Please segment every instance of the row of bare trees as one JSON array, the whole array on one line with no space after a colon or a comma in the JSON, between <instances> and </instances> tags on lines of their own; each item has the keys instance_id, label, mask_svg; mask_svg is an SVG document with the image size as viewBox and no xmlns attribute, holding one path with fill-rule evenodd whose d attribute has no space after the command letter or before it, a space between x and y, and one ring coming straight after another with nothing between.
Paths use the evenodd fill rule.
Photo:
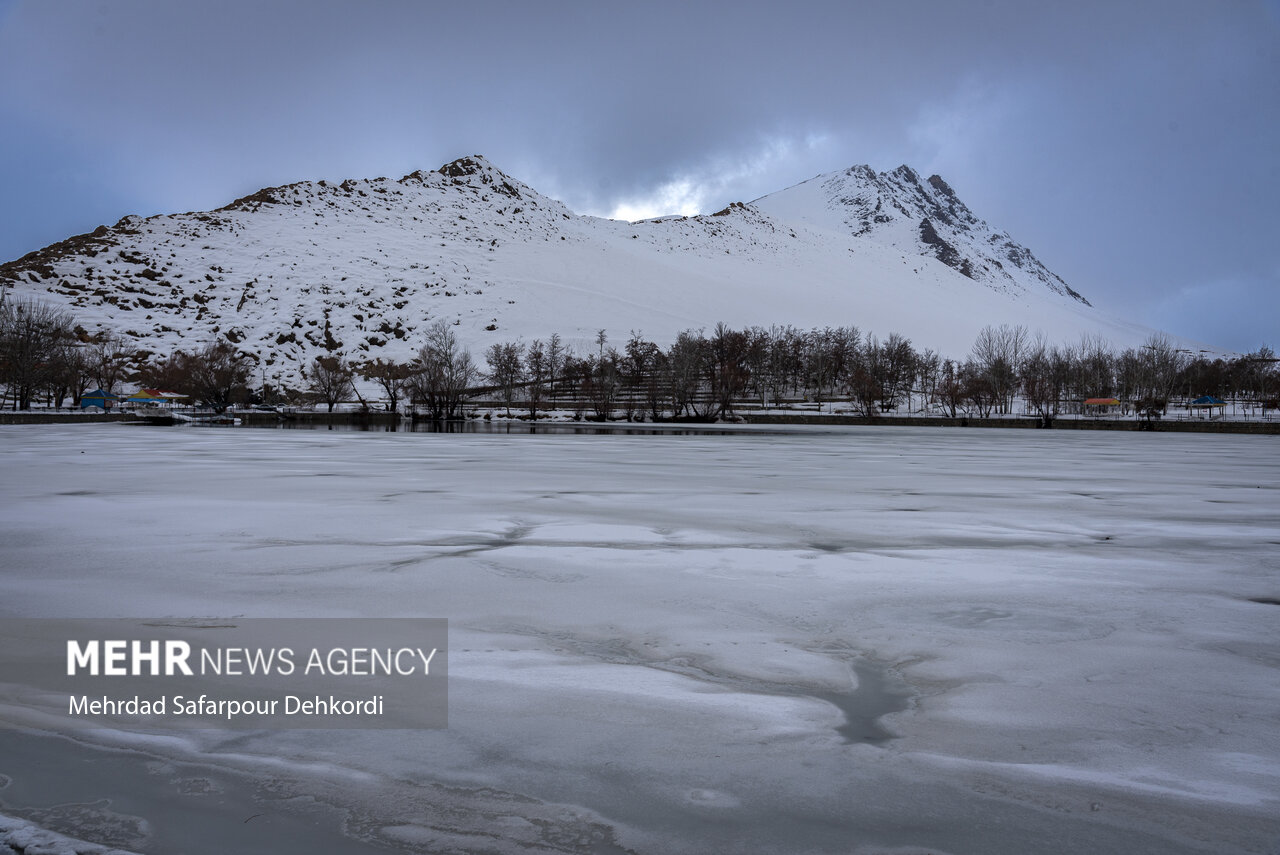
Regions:
<instances>
[{"instance_id":1,"label":"row of bare trees","mask_svg":"<svg viewBox=\"0 0 1280 855\"><path fill-rule=\"evenodd\" d=\"M1047 420L1067 411L1080 412L1083 400L1117 398L1138 411L1163 412L1171 400L1211 394L1275 408L1280 381L1273 352L1264 347L1249 355L1225 360L1181 349L1168 337L1157 333L1140 346L1117 351L1100 338L1088 336L1071 345L1052 344L1019 326L984 327L964 360L943 359L936 351L915 348L909 340L893 332L883 340L848 326L801 330L790 327L734 329L720 323L712 332L684 331L666 349L634 332L621 351L609 346L603 330L597 337L597 352L579 356L565 350L556 335L549 342L491 344L485 354L489 369L485 376L509 412L517 401L533 417L552 402L570 401L601 419L611 416L711 420L728 416L745 401L764 408L786 401L843 402L864 417L905 407L955 417L1013 413L1018 404Z\"/></svg>"},{"instance_id":2,"label":"row of bare trees","mask_svg":"<svg viewBox=\"0 0 1280 855\"><path fill-rule=\"evenodd\" d=\"M271 389L264 382L256 389L251 383L256 360L227 341L219 341L162 355L137 350L113 332L90 336L75 324L70 313L38 301L9 299L7 292L0 291L0 384L4 395L0 405L27 410L35 402L59 408L68 400L74 407L91 388L115 395L127 381L146 387L177 391L220 413L232 406L271 400L297 403L324 402L332 410L337 403L360 397L353 380L357 374L379 385L393 412L403 397L432 418L452 418L460 415L465 394L475 386L481 375L468 352L460 346L452 329L442 321L432 324L417 358L405 364L379 359L353 365L337 354L317 358L304 369L305 390Z\"/></svg>"},{"instance_id":3,"label":"row of bare trees","mask_svg":"<svg viewBox=\"0 0 1280 855\"><path fill-rule=\"evenodd\" d=\"M375 384L383 394L387 412L398 412L402 400L409 402L416 412L433 419L450 419L460 417L465 400L482 376L469 351L461 346L452 327L440 319L429 326L423 344L414 359L404 362L379 358L369 361L354 363L334 354L315 358L304 371L308 392L313 399L326 405L331 413L338 403L356 399L368 407L355 381L357 376Z\"/></svg>"},{"instance_id":4,"label":"row of bare trees","mask_svg":"<svg viewBox=\"0 0 1280 855\"><path fill-rule=\"evenodd\" d=\"M358 376L378 386L386 409L396 413L402 401L424 416L440 419L458 418L469 395L499 400L510 415L515 406L533 418L550 408L567 406L595 417L713 420L730 416L744 401L765 408L785 402L845 402L864 417L905 407L956 417L1013 413L1018 402L1047 420L1089 398L1118 398L1138 409L1163 410L1171 399L1209 394L1266 404L1275 400L1280 379L1270 349L1228 360L1180 349L1166 336L1156 334L1139 347L1117 351L1101 338L1086 336L1073 345L1051 344L1020 326L984 327L964 360L946 359L893 332L882 340L850 326L800 330L790 326L736 330L720 323L710 332L685 330L666 349L634 332L619 351L600 330L594 352L574 353L556 333L545 341L493 343L485 351L486 368L481 369L444 321L433 323L416 358L405 362L380 359L353 364L334 354L313 360L305 373L310 394L330 407L355 398L366 404L355 381Z\"/></svg>"},{"instance_id":5,"label":"row of bare trees","mask_svg":"<svg viewBox=\"0 0 1280 855\"><path fill-rule=\"evenodd\" d=\"M76 326L70 313L38 301L12 299L0 291L0 381L4 396L0 403L16 410L27 409L37 402L60 408L66 400L75 406L91 388L115 394L125 382L136 382L144 386L179 390L220 411L249 398L248 381L253 362L225 341L190 351L179 350L164 358L134 349L123 337L109 332L91 336Z\"/></svg>"},{"instance_id":6,"label":"row of bare trees","mask_svg":"<svg viewBox=\"0 0 1280 855\"><path fill-rule=\"evenodd\" d=\"M460 344L452 327L442 320L431 325L415 358L402 362L380 358L352 364L336 353L315 359L303 371L306 389L291 393L290 400L336 404L355 399L366 405L357 377L375 385L387 411L398 412L403 402L423 416L440 420L459 417L468 398L485 397L534 417L552 407L567 407L598 418L713 420L730 416L745 403L764 408L788 402L842 403L864 417L902 408L957 417L1013 413L1018 404L1048 420L1090 398L1116 398L1146 412L1163 411L1171 400L1209 395L1273 408L1280 394L1280 375L1274 353L1268 347L1230 360L1179 349L1169 337L1155 334L1141 346L1118 351L1101 339L1089 336L1072 345L1052 344L1019 326L984 327L964 360L947 359L894 333L881 340L852 326L802 330L787 326L685 330L666 348L634 332L619 350L601 329L588 353L574 352L557 334L544 341L494 343L485 350L483 369ZM180 391L218 412L236 404L283 398L285 390L251 387L254 359L225 341L159 356L134 350L118 335L87 336L66 312L36 301L8 300L0 291L0 405L26 410L34 401L59 406L95 387L114 393L125 381Z\"/></svg>"},{"instance_id":7,"label":"row of bare trees","mask_svg":"<svg viewBox=\"0 0 1280 855\"><path fill-rule=\"evenodd\" d=\"M131 372L132 350L120 337L109 333L91 337L75 326L72 316L65 311L38 301L10 299L6 293L0 291L0 386L3 390L0 407L9 406L16 410L27 409L36 401L60 407L64 401L77 402L86 391L99 387L110 390L118 386Z\"/></svg>"}]
</instances>

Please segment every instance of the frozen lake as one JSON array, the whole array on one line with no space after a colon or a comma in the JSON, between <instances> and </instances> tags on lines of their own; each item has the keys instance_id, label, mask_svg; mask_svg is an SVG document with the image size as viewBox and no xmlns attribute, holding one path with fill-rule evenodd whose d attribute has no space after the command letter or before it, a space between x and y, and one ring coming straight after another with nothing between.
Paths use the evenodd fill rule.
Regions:
<instances>
[{"instance_id":1,"label":"frozen lake","mask_svg":"<svg viewBox=\"0 0 1280 855\"><path fill-rule=\"evenodd\" d=\"M1280 460L1275 437L908 428L639 435L420 434L134 427L109 425L0 427L0 617L444 617L450 620L450 728L442 731L203 731L168 739L95 731L73 741L17 731L0 738L0 812L57 825L56 802L94 800L80 781L59 792L56 772L80 755L100 764L118 747L123 782L144 762L182 769L181 779L257 782L244 804L275 813L328 811L316 826L338 852L360 845L414 851L658 853L1280 853L1280 605L1280 525ZM125 841L136 851L164 853L176 820L155 781L97 795L133 819ZM227 851L214 823L183 821L202 830L190 853ZM29 757L50 756L40 781Z\"/></svg>"}]
</instances>

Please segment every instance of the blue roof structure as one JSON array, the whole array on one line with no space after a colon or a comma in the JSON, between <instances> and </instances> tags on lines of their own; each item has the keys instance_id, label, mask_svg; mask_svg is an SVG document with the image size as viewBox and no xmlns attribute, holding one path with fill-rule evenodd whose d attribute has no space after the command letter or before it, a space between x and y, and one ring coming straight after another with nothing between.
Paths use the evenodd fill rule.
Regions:
<instances>
[{"instance_id":1,"label":"blue roof structure","mask_svg":"<svg viewBox=\"0 0 1280 855\"><path fill-rule=\"evenodd\" d=\"M82 409L90 407L100 407L105 409L113 402L119 400L119 396L112 394L100 388L81 396L80 405Z\"/></svg>"}]
</instances>

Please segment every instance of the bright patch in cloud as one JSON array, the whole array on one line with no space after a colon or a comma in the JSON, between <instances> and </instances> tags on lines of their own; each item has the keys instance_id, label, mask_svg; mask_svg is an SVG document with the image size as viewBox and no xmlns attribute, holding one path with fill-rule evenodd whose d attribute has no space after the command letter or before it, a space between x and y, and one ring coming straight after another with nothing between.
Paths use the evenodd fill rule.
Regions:
<instances>
[{"instance_id":1,"label":"bright patch in cloud","mask_svg":"<svg viewBox=\"0 0 1280 855\"><path fill-rule=\"evenodd\" d=\"M669 215L690 216L706 212L710 205L720 206L728 201L752 199L756 194L748 190L754 178L777 174L786 162L811 154L829 141L825 134L812 133L800 139L778 137L769 139L753 155L722 159L691 173L684 174L659 186L649 194L619 201L607 216L611 219L631 221Z\"/></svg>"},{"instance_id":2,"label":"bright patch in cloud","mask_svg":"<svg viewBox=\"0 0 1280 855\"><path fill-rule=\"evenodd\" d=\"M692 179L682 178L663 185L652 194L644 198L629 200L619 203L608 216L611 219L633 221L666 215L692 216L702 212L702 206L706 196L706 189Z\"/></svg>"}]
</instances>

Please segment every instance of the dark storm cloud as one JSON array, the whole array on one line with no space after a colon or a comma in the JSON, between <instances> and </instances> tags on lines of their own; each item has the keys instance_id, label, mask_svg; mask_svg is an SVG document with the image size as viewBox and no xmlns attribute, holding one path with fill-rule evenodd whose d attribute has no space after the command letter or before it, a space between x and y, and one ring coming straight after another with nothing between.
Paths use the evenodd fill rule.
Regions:
<instances>
[{"instance_id":1,"label":"dark storm cloud","mask_svg":"<svg viewBox=\"0 0 1280 855\"><path fill-rule=\"evenodd\" d=\"M12 3L0 6L0 153L7 165L0 252L5 259L124 214L211 208L259 187L303 179L399 175L475 152L578 211L603 214L679 206L712 209L858 162L889 169L903 162L943 175L979 214L1009 231L1090 298L1139 320L1236 348L1278 339L1258 308L1277 309L1277 266L1272 253L1280 128L1280 19L1277 2L1037 3L1005 2L647 3Z\"/></svg>"}]
</instances>

